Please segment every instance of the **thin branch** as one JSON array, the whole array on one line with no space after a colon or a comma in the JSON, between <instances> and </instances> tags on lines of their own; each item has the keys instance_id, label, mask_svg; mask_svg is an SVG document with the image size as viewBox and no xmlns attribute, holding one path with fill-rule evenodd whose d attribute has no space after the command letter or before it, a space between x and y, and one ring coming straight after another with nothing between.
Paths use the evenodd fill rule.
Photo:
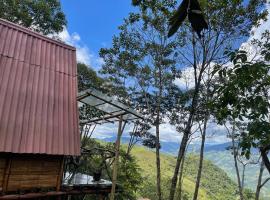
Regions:
<instances>
[{"instance_id":1,"label":"thin branch","mask_svg":"<svg viewBox=\"0 0 270 200\"><path fill-rule=\"evenodd\" d=\"M261 189L270 179L270 177L266 179L260 186Z\"/></svg>"}]
</instances>

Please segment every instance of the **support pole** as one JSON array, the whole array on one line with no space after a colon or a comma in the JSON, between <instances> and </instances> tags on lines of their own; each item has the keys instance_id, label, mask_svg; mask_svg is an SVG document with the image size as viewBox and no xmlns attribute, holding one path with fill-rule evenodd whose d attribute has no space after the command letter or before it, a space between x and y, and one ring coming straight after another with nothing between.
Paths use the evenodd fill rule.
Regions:
<instances>
[{"instance_id":1,"label":"support pole","mask_svg":"<svg viewBox=\"0 0 270 200\"><path fill-rule=\"evenodd\" d=\"M122 128L123 116L120 116L120 118L119 122L117 138L115 146L115 159L113 167L112 185L112 187L110 196L110 200L114 200L115 196L116 183L117 179L117 175L119 159L119 154L120 144L121 136L123 132L126 122L124 124Z\"/></svg>"}]
</instances>

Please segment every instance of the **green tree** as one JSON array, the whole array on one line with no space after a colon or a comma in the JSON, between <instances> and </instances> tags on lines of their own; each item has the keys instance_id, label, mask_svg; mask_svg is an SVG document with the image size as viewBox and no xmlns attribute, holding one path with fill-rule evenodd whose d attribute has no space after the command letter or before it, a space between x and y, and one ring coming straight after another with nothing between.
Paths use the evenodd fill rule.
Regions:
<instances>
[{"instance_id":1,"label":"green tree","mask_svg":"<svg viewBox=\"0 0 270 200\"><path fill-rule=\"evenodd\" d=\"M0 0L0 17L7 20L21 25L31 29L35 31L40 32L46 35L48 34L61 32L66 24L67 24L64 13L62 12L61 7L59 0Z\"/></svg>"},{"instance_id":2,"label":"green tree","mask_svg":"<svg viewBox=\"0 0 270 200\"><path fill-rule=\"evenodd\" d=\"M171 95L170 90L173 86L173 82L176 69L175 49L178 45L176 41L168 40L167 35L168 26L167 25L167 20L169 17L169 11L175 4L174 0L158 1L154 1L150 0L138 5L138 12L134 13L130 13L128 17L124 20L124 24L119 27L120 31L119 35L114 37L112 47L105 49L101 49L100 54L105 62L102 71L115 87L121 88L125 88L127 92L124 98L132 101L135 105L144 115L147 121L155 127L155 138L157 178L157 199L162 199L161 190L160 151L159 133L160 124L164 122L164 117L167 111L168 100Z\"/></svg>"},{"instance_id":3,"label":"green tree","mask_svg":"<svg viewBox=\"0 0 270 200\"><path fill-rule=\"evenodd\" d=\"M216 108L216 117L220 123L224 123L225 120L231 119L236 122L240 122L246 124L237 136L239 141L239 145L241 149L241 155L243 155L249 160L251 153L251 148L258 148L260 152L263 162L270 174L270 163L268 158L270 135L269 108L270 110L269 95L270 78L269 73L270 67L269 63L270 59L270 33L266 31L260 41L255 41L255 43L260 49L261 54L259 59L252 61L248 59L247 52L243 51L239 51L230 53L233 66L226 68L220 68L217 65L216 73L218 73L220 80L220 85L217 86L217 92L215 100L213 103L214 108Z\"/></svg>"},{"instance_id":4,"label":"green tree","mask_svg":"<svg viewBox=\"0 0 270 200\"><path fill-rule=\"evenodd\" d=\"M209 26L208 30L203 32L202 38L198 38L190 29L189 25L183 24L179 31L181 37L175 37L182 42L183 46L179 53L182 57L181 61L186 63L186 66L193 68L194 80L194 90L192 99L188 105L189 107L189 112L183 133L182 139L177 158L174 174L172 178L170 195L169 200L173 200L175 195L178 174L181 162L184 156L186 147L190 136L195 116L199 109L198 100L202 83L202 79L206 71L215 63L217 63L221 65L227 62L228 57L224 57L224 52L229 49L234 49L239 47L234 44L240 43L247 35L248 37L252 27L258 24L259 19L266 17L267 12L261 12L264 1L251 1L247 2L243 0L231 1L215 0L205 1L203 0L199 2Z\"/></svg>"},{"instance_id":5,"label":"green tree","mask_svg":"<svg viewBox=\"0 0 270 200\"><path fill-rule=\"evenodd\" d=\"M106 81L99 76L98 76L97 72L90 67L85 64L81 63L79 63L77 64L78 82L78 88L79 92L90 88L99 89L101 89L103 84Z\"/></svg>"}]
</instances>

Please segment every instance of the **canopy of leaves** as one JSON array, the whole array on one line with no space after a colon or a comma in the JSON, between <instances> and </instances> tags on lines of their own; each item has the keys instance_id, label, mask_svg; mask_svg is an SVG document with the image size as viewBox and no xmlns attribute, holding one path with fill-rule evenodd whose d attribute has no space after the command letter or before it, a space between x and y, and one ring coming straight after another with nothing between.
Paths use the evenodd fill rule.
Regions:
<instances>
[{"instance_id":1,"label":"canopy of leaves","mask_svg":"<svg viewBox=\"0 0 270 200\"><path fill-rule=\"evenodd\" d=\"M127 91L125 98L129 98L136 106L141 107L140 111L146 116L151 115L152 124L154 125L157 113L164 114L167 112L166 107L170 97L170 89L174 86L173 82L178 72L176 69L177 64L174 52L177 45L177 41L168 40L167 36L168 24L167 22L170 14L170 11L174 6L176 2L172 0L163 1L159 0L157 1L145 1L141 4L138 4L138 8L137 12L132 13L125 19L123 24L119 27L120 31L119 35L113 37L112 48L104 48L100 50L100 55L105 61L101 72L111 81L116 88L123 88Z\"/></svg>"},{"instance_id":2,"label":"canopy of leaves","mask_svg":"<svg viewBox=\"0 0 270 200\"><path fill-rule=\"evenodd\" d=\"M21 25L31 29L35 31L40 32L46 35L53 33L57 33L63 30L63 27L67 24L64 13L62 12L61 7L59 0L0 0L0 17L7 20Z\"/></svg>"},{"instance_id":3,"label":"canopy of leaves","mask_svg":"<svg viewBox=\"0 0 270 200\"><path fill-rule=\"evenodd\" d=\"M77 65L78 77L78 88L79 92L90 88L99 89L101 88L104 81L101 77L97 75L96 71L94 70L90 67L82 63L78 63Z\"/></svg>"},{"instance_id":4,"label":"canopy of leaves","mask_svg":"<svg viewBox=\"0 0 270 200\"><path fill-rule=\"evenodd\" d=\"M216 99L213 105L216 109L216 116L219 122L227 119L231 119L246 122L247 126L244 130L243 127L240 137L240 145L243 150L243 154L249 157L251 147L263 148L269 145L270 139L269 107L270 109L269 97L270 77L269 72L270 68L269 61L269 54L270 50L269 45L269 33L266 33L263 39L264 43L259 43L261 49L262 57L257 61L248 61L247 53L243 51L234 52L230 53L233 67L223 68L216 68L215 72L219 74L221 82L217 89Z\"/></svg>"}]
</instances>

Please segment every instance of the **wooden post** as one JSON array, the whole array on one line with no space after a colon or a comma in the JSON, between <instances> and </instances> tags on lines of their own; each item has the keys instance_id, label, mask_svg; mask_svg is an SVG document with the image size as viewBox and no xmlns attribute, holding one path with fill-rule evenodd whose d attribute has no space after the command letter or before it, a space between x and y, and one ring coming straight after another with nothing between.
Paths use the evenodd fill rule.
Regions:
<instances>
[{"instance_id":1,"label":"wooden post","mask_svg":"<svg viewBox=\"0 0 270 200\"><path fill-rule=\"evenodd\" d=\"M60 167L58 175L57 182L56 191L60 191L62 182L63 175L64 169L64 158L63 156L60 163Z\"/></svg>"},{"instance_id":2,"label":"wooden post","mask_svg":"<svg viewBox=\"0 0 270 200\"><path fill-rule=\"evenodd\" d=\"M8 184L10 172L11 167L12 157L11 158L7 158L6 163L5 169L4 171L3 186L3 190L4 194L6 192L8 188Z\"/></svg>"},{"instance_id":3,"label":"wooden post","mask_svg":"<svg viewBox=\"0 0 270 200\"><path fill-rule=\"evenodd\" d=\"M125 123L123 127L122 128L123 116L120 116L120 118L119 122L117 138L115 146L115 159L113 167L112 185L112 187L110 196L110 200L114 200L115 196L116 183L117 179L117 175L119 159L119 152L120 146L121 136L123 132L126 122Z\"/></svg>"}]
</instances>

